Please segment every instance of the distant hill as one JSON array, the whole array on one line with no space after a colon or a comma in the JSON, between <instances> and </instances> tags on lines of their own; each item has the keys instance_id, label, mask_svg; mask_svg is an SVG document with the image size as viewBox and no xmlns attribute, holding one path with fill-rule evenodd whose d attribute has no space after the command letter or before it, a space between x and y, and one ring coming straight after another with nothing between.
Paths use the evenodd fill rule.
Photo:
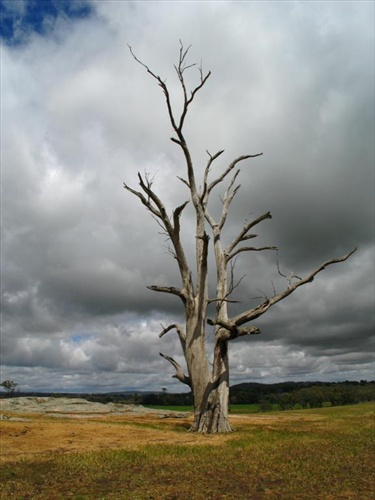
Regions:
<instances>
[{"instance_id":1,"label":"distant hill","mask_svg":"<svg viewBox=\"0 0 375 500\"><path fill-rule=\"evenodd\" d=\"M326 382L315 381L311 382L283 382L271 384L266 384L251 382L236 384L230 388L230 404L258 404L264 409L269 408L289 409L298 405L304 408L318 407L326 405L343 405L375 400L375 382L362 381ZM118 391L106 393L64 393L26 392L16 391L12 397L28 396L39 397L53 396L57 398L83 398L91 402L108 403L115 403L172 406L191 406L193 402L192 393L169 393L165 391L156 392L146 391ZM4 392L0 394L0 398L9 397Z\"/></svg>"},{"instance_id":2,"label":"distant hill","mask_svg":"<svg viewBox=\"0 0 375 500\"><path fill-rule=\"evenodd\" d=\"M298 405L304 408L319 407L326 405L343 405L375 400L375 381L368 382L363 380L359 382L354 381L334 382L322 382L318 381L310 382L282 382L273 384L243 383L232 386L230 392L230 404L261 404L264 408L278 405L280 409L290 409Z\"/></svg>"}]
</instances>

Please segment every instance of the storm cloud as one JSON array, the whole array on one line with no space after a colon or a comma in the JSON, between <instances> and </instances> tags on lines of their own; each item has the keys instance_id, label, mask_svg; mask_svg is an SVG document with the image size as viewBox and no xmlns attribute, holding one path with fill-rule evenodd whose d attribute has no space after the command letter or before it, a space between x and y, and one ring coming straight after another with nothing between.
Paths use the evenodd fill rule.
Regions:
<instances>
[{"instance_id":1,"label":"storm cloud","mask_svg":"<svg viewBox=\"0 0 375 500\"><path fill-rule=\"evenodd\" d=\"M75 11L62 2L46 13L41 2L4 1L3 17L7 27L2 38L2 340L2 379L15 379L23 390L59 390L80 391L185 389L171 378L172 370L157 354L161 351L183 362L177 340L172 333L159 340L161 326L181 319L183 312L177 299L148 291L147 284L179 285L178 270L160 228L136 199L123 189L123 181L136 188L138 172L148 172L169 211L187 199L186 187L176 178L185 174L183 160L177 146L169 140L171 133L163 95L155 81L133 59L126 44L130 44L139 58L166 80L176 107L180 106L179 84L173 66L178 59L179 39L191 46L189 57L213 73L204 88L196 96L185 126L197 172L203 172L208 153L226 149L214 169L219 172L238 155L264 153L261 157L243 163L240 178L241 188L233 204L225 236L229 242L239 231L245 220L271 210L273 218L257 227L259 245L277 245L279 252L241 254L236 263L236 277L243 278L234 295L242 303L233 307L234 313L288 286L281 274L306 275L325 261L359 248L347 262L329 268L257 321L263 335L231 343L231 383L250 381L374 379L374 4L363 2L75 2ZM192 213L187 209L183 218L184 240L192 264L194 239ZM199 79L198 69L192 68L187 79L193 86ZM212 199L212 211L220 209L219 191Z\"/></svg>"}]
</instances>

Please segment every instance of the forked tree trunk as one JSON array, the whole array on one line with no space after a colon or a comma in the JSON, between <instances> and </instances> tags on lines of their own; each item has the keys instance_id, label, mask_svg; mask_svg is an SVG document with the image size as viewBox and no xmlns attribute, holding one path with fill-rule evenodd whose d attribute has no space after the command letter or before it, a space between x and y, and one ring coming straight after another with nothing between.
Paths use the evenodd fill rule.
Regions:
<instances>
[{"instance_id":1,"label":"forked tree trunk","mask_svg":"<svg viewBox=\"0 0 375 500\"><path fill-rule=\"evenodd\" d=\"M194 401L194 421L191 430L196 432L203 433L230 432L233 430L229 422L228 416L229 402L229 377L228 354L228 342L217 341L214 351L214 365L212 374L209 380L206 381L206 389L202 396L198 398L193 389Z\"/></svg>"},{"instance_id":2,"label":"forked tree trunk","mask_svg":"<svg viewBox=\"0 0 375 500\"><path fill-rule=\"evenodd\" d=\"M210 397L205 406L205 410L194 414L194 422L191 428L191 431L202 433L221 433L230 432L233 430L228 419L228 407L224 402L227 398L226 393L228 393L228 388L223 385L220 388L212 392Z\"/></svg>"},{"instance_id":3,"label":"forked tree trunk","mask_svg":"<svg viewBox=\"0 0 375 500\"><path fill-rule=\"evenodd\" d=\"M148 176L138 174L140 190L135 190L124 183L125 188L137 197L164 229L171 242L173 254L178 264L182 283L181 287L151 285L150 290L171 294L180 298L184 306L186 323L185 328L176 322L164 328L159 337L172 330L176 330L180 340L188 371L188 375L173 358L160 353L176 370L174 377L191 388L194 399L194 422L190 430L203 433L228 432L232 430L228 420L229 384L228 345L234 338L261 333L258 328L247 324L265 313L274 305L293 293L297 288L313 281L315 276L331 264L345 261L354 253L355 249L342 257L325 262L303 279L293 273L288 277L280 273L287 281L287 287L280 293L265 298L263 302L234 316L228 315L228 303L233 302L229 297L241 280L236 285L233 280L233 271L236 257L242 253L278 249L272 246L254 247L246 243L258 235L249 232L261 222L271 218L271 213L267 212L253 220L246 221L239 233L226 247L222 247L221 234L226 222L229 208L240 187L236 183L240 170L236 166L245 160L256 157L262 154L242 155L234 159L217 177L210 181L212 163L221 156L224 149L212 155L207 151L209 158L204 172L202 186L198 189L189 149L184 136L183 129L188 110L196 94L205 84L211 73L204 74L199 66L200 83L189 93L185 84L184 72L195 65L187 64L186 57L190 47L185 50L181 41L179 61L175 69L180 82L183 99L183 107L180 116L174 115L167 83L137 58L129 46L130 51L134 58L157 82L164 94L170 122L175 135L170 139L181 148L186 164L186 178L177 177L188 189L190 199L177 207L170 217L162 201L156 193ZM193 202L196 218L196 281L194 282L181 240L180 216L189 201ZM212 237L216 267L216 293L214 297L208 296L208 260L209 236L206 232L207 226ZM215 217L211 215L208 206L210 194L224 180L229 181L222 200L223 204L221 214ZM215 341L212 370L206 353L206 330L207 323L215 328ZM213 318L207 318L208 304L216 302L216 311ZM228 264L230 268L230 281L228 285Z\"/></svg>"}]
</instances>

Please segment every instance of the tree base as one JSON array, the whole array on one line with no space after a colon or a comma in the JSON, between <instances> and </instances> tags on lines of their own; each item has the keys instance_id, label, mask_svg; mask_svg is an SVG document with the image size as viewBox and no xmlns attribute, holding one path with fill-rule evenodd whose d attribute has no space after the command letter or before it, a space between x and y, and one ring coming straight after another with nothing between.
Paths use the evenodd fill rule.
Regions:
<instances>
[{"instance_id":1,"label":"tree base","mask_svg":"<svg viewBox=\"0 0 375 500\"><path fill-rule=\"evenodd\" d=\"M189 431L192 432L208 434L217 433L224 433L233 432L234 429L230 425L227 414L223 413L220 409L220 405L215 405L217 406L212 407L201 413L195 414L194 422Z\"/></svg>"}]
</instances>

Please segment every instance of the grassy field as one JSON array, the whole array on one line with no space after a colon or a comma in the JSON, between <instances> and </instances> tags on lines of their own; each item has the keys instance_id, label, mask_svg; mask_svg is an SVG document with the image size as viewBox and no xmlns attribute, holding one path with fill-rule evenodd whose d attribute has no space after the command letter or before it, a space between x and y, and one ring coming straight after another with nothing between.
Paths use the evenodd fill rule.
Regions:
<instances>
[{"instance_id":1,"label":"grassy field","mask_svg":"<svg viewBox=\"0 0 375 500\"><path fill-rule=\"evenodd\" d=\"M238 404L236 405L230 405L230 413L235 414L243 414L258 413L260 404ZM188 412L186 411L193 411L193 406L173 406L169 405L165 406L159 405L145 405L150 408L167 410Z\"/></svg>"},{"instance_id":2,"label":"grassy field","mask_svg":"<svg viewBox=\"0 0 375 500\"><path fill-rule=\"evenodd\" d=\"M176 420L113 418L108 417L89 421L78 421L37 417L27 422L1 421L1 434L4 451L1 468L1 482L0 497L6 499L64 499L87 500L95 499L164 500L242 499L247 500L275 499L369 500L374 498L374 404L362 404L353 406L261 414L233 415L231 421L238 431L232 434L217 436L199 436L185 432L190 422L186 419ZM53 448L52 435L58 442L57 449ZM11 448L18 445L22 454ZM74 445L85 451L78 452Z\"/></svg>"}]
</instances>

